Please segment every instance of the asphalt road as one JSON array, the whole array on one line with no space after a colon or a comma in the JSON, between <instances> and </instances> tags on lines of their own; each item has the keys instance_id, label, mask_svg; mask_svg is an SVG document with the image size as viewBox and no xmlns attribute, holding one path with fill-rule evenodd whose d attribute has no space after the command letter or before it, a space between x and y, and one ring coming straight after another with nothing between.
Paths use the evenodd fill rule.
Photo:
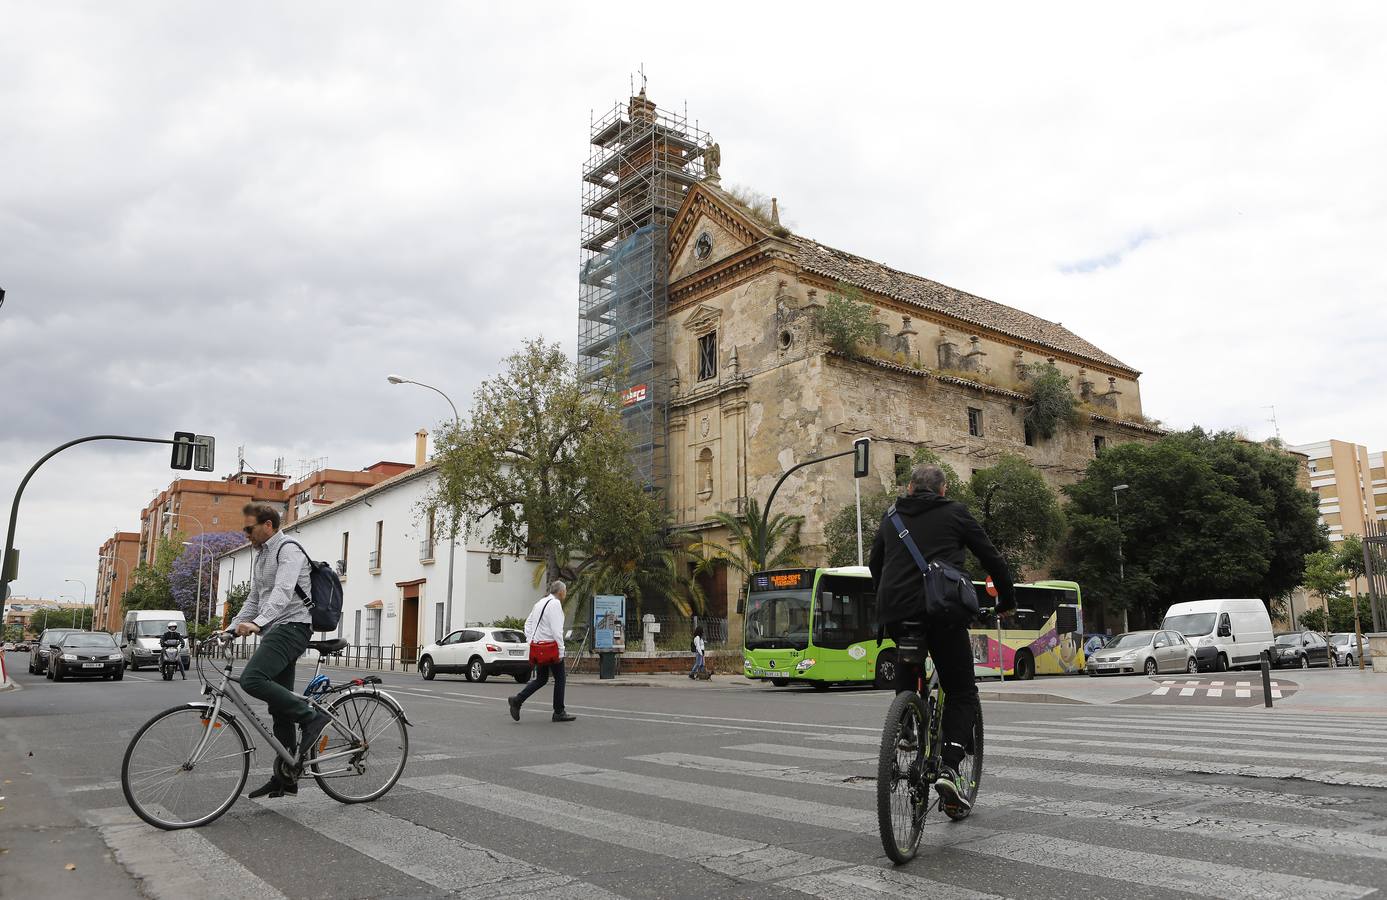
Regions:
<instances>
[{"instance_id":1,"label":"asphalt road","mask_svg":"<svg viewBox=\"0 0 1387 900\"><path fill-rule=\"evenodd\" d=\"M985 770L979 807L964 825L931 819L920 857L906 867L891 868L880 848L874 813L874 750L889 695L867 690L812 691L702 683L667 688L570 683L568 705L576 723L550 723L546 687L515 724L506 715L505 697L517 688L509 678L478 684L400 674L384 676L413 719L410 763L401 785L375 804L342 807L306 781L298 798L240 802L221 821L196 831L161 833L133 819L118 787L120 757L134 730L156 711L196 697L196 681L163 683L149 673L129 673L123 682L50 682L24 674L23 656L9 655L10 671L24 689L0 695L0 890L5 896L198 898L659 897L851 898L881 896L949 898L1202 897L1315 900L1387 894L1387 717L1238 708L987 702Z\"/></svg>"}]
</instances>

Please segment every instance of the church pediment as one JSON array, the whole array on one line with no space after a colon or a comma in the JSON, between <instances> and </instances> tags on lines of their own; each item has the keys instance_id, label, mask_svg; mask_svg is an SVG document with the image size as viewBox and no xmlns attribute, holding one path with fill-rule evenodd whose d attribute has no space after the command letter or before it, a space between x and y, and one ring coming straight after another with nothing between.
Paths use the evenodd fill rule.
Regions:
<instances>
[{"instance_id":1,"label":"church pediment","mask_svg":"<svg viewBox=\"0 0 1387 900\"><path fill-rule=\"evenodd\" d=\"M771 235L768 231L721 191L701 182L690 189L672 223L670 233L670 276L675 280L719 261Z\"/></svg>"},{"instance_id":2,"label":"church pediment","mask_svg":"<svg viewBox=\"0 0 1387 900\"><path fill-rule=\"evenodd\" d=\"M694 334L703 334L716 328L721 315L721 309L707 304L700 304L688 315L683 320L682 325L685 330Z\"/></svg>"}]
</instances>

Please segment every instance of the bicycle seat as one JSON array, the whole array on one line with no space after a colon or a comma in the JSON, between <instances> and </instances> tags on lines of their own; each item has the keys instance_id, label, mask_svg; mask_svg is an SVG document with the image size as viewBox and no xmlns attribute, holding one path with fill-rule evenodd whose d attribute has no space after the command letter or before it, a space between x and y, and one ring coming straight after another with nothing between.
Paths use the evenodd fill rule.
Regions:
<instances>
[{"instance_id":1,"label":"bicycle seat","mask_svg":"<svg viewBox=\"0 0 1387 900\"><path fill-rule=\"evenodd\" d=\"M307 648L317 651L321 656L333 655L340 652L348 647L350 643L345 639L338 638L329 640L310 641Z\"/></svg>"}]
</instances>

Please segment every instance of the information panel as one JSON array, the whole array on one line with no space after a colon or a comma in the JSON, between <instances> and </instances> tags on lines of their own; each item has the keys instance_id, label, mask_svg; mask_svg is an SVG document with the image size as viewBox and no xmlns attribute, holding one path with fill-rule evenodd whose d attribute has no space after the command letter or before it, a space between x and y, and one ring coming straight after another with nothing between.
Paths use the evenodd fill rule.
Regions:
<instances>
[{"instance_id":1,"label":"information panel","mask_svg":"<svg viewBox=\"0 0 1387 900\"><path fill-rule=\"evenodd\" d=\"M624 651L624 635L625 599L624 595L596 595L594 599L594 649L601 651Z\"/></svg>"}]
</instances>

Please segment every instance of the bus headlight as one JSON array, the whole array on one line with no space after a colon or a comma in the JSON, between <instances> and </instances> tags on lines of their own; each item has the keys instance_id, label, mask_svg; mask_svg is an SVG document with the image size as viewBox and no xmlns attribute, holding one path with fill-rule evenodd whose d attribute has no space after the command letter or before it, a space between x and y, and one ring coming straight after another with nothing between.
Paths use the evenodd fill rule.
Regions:
<instances>
[{"instance_id":1,"label":"bus headlight","mask_svg":"<svg viewBox=\"0 0 1387 900\"><path fill-rule=\"evenodd\" d=\"M744 658L744 668L748 669L753 668L753 662L749 659Z\"/></svg>"},{"instance_id":2,"label":"bus headlight","mask_svg":"<svg viewBox=\"0 0 1387 900\"><path fill-rule=\"evenodd\" d=\"M817 661L811 658L809 659L805 659L799 662L796 666L797 672L802 673L813 667Z\"/></svg>"}]
</instances>

